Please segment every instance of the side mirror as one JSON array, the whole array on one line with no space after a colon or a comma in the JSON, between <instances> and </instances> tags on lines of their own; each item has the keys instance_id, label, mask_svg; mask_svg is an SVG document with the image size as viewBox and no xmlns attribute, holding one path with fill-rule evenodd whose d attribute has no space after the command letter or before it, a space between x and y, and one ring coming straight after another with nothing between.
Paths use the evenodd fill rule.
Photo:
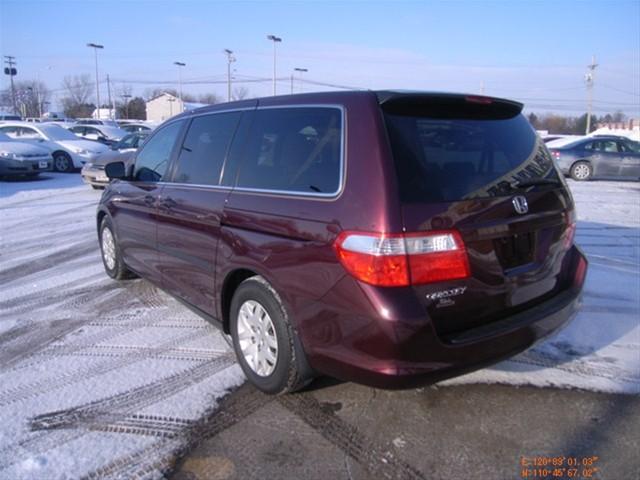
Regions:
<instances>
[{"instance_id":1,"label":"side mirror","mask_svg":"<svg viewBox=\"0 0 640 480\"><path fill-rule=\"evenodd\" d=\"M124 162L114 162L106 164L105 169L106 176L110 179L125 179L126 177L125 165Z\"/></svg>"}]
</instances>

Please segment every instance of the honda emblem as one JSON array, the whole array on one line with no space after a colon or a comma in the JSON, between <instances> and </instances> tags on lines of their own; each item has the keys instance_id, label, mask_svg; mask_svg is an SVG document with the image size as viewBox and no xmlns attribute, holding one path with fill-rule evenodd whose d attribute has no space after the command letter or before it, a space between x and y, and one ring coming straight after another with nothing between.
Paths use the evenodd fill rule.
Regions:
<instances>
[{"instance_id":1,"label":"honda emblem","mask_svg":"<svg viewBox=\"0 0 640 480\"><path fill-rule=\"evenodd\" d=\"M516 212L520 214L526 214L528 211L528 204L527 199L523 196L517 196L512 199L512 203Z\"/></svg>"}]
</instances>

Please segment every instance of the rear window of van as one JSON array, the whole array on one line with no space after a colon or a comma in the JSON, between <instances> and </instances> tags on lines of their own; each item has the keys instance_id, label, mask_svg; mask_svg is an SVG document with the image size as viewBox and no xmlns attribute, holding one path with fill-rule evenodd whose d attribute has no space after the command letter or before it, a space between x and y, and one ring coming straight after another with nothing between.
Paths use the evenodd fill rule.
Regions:
<instances>
[{"instance_id":1,"label":"rear window of van","mask_svg":"<svg viewBox=\"0 0 640 480\"><path fill-rule=\"evenodd\" d=\"M558 178L553 162L543 142L539 140L526 118L519 114L509 118L445 118L385 113L385 119L399 181L401 199L405 202L422 202L453 201L473 198L513 194L512 182L534 178Z\"/></svg>"}]
</instances>

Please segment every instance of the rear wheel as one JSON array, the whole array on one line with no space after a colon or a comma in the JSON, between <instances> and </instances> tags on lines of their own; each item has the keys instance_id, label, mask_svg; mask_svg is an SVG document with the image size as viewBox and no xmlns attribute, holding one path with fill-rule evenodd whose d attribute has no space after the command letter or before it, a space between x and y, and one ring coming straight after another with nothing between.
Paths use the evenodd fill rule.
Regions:
<instances>
[{"instance_id":1,"label":"rear wheel","mask_svg":"<svg viewBox=\"0 0 640 480\"><path fill-rule=\"evenodd\" d=\"M577 181L585 181L589 180L592 176L592 167L589 162L584 161L580 161L575 163L571 168L570 174L573 179Z\"/></svg>"},{"instance_id":2,"label":"rear wheel","mask_svg":"<svg viewBox=\"0 0 640 480\"><path fill-rule=\"evenodd\" d=\"M291 392L301 389L314 378L306 359L304 352L295 332L290 323L285 309L278 294L262 276L254 276L244 281L237 289L232 299L230 317L230 328L235 352L242 369L250 382L264 393L279 394Z\"/></svg>"},{"instance_id":3,"label":"rear wheel","mask_svg":"<svg viewBox=\"0 0 640 480\"><path fill-rule=\"evenodd\" d=\"M106 216L102 221L99 233L100 248L104 267L107 274L113 279L120 280L134 277L133 273L127 268L123 261L117 244L116 239L111 222Z\"/></svg>"},{"instance_id":4,"label":"rear wheel","mask_svg":"<svg viewBox=\"0 0 640 480\"><path fill-rule=\"evenodd\" d=\"M70 156L65 152L56 152L53 156L53 169L56 171L66 173L70 172L74 169L73 162Z\"/></svg>"}]
</instances>

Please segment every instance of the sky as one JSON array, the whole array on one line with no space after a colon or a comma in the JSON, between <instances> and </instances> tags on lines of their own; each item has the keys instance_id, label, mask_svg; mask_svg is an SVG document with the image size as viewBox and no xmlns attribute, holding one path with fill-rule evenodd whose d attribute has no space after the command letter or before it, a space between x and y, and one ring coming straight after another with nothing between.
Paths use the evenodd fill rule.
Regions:
<instances>
[{"instance_id":1,"label":"sky","mask_svg":"<svg viewBox=\"0 0 640 480\"><path fill-rule=\"evenodd\" d=\"M293 68L309 69L294 78L294 92L332 90L334 86L370 89L408 89L482 93L524 101L527 109L534 112L559 111L579 115L586 110L585 72L595 54L594 111L597 115L620 110L631 116L640 117L640 1L386 1L300 1L296 2L149 1L0 0L0 55L14 55L18 63L18 80L41 78L58 97L64 94L60 86L65 75L88 74L95 78L94 51L85 45L90 42L105 45L98 55L100 82L109 74L114 92L119 92L126 83L138 95L153 87L178 88L177 60L188 64L182 68L183 91L195 94L212 92L227 98L225 47L234 51L236 62L232 64L234 86L244 85L253 97L272 94L273 43L266 38L271 33L283 39L276 51L278 94L290 93ZM9 77L3 74L0 88L7 88Z\"/></svg>"}]
</instances>

